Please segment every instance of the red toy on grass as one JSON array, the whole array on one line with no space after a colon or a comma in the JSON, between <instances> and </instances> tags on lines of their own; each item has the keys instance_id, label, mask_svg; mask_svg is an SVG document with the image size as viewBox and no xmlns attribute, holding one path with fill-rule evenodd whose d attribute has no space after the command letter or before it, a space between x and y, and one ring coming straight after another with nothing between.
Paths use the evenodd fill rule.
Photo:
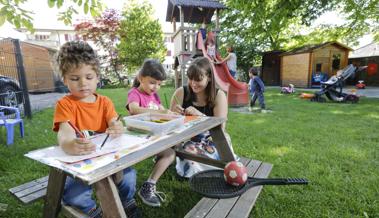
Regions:
<instances>
[{"instance_id":1,"label":"red toy on grass","mask_svg":"<svg viewBox=\"0 0 379 218\"><path fill-rule=\"evenodd\" d=\"M365 89L365 86L367 85L365 85L363 80L359 80L357 84L356 83L356 88L361 89Z\"/></svg>"},{"instance_id":2,"label":"red toy on grass","mask_svg":"<svg viewBox=\"0 0 379 218\"><path fill-rule=\"evenodd\" d=\"M246 167L240 162L236 161L232 161L227 164L224 169L224 178L227 183L234 186L240 186L245 184L248 178L247 171Z\"/></svg>"}]
</instances>

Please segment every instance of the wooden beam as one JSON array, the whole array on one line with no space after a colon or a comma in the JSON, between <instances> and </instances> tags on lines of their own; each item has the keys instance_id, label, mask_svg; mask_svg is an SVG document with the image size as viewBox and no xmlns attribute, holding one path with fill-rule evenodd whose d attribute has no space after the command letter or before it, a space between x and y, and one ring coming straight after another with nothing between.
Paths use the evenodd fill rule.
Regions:
<instances>
[{"instance_id":1,"label":"wooden beam","mask_svg":"<svg viewBox=\"0 0 379 218\"><path fill-rule=\"evenodd\" d=\"M309 67L308 72L308 76L307 80L308 78L307 84L308 88L311 88L312 84L312 76L313 60L313 52L310 52L309 55Z\"/></svg>"},{"instance_id":2,"label":"wooden beam","mask_svg":"<svg viewBox=\"0 0 379 218\"><path fill-rule=\"evenodd\" d=\"M205 18L206 16L206 20L207 19L210 13L211 9L207 9L207 12Z\"/></svg>"},{"instance_id":3,"label":"wooden beam","mask_svg":"<svg viewBox=\"0 0 379 218\"><path fill-rule=\"evenodd\" d=\"M176 18L174 17L172 18L173 28L173 33L177 32L176 31ZM172 40L173 40L173 39L172 38Z\"/></svg>"},{"instance_id":4,"label":"wooden beam","mask_svg":"<svg viewBox=\"0 0 379 218\"><path fill-rule=\"evenodd\" d=\"M190 21L192 17L194 7L191 7L189 14L188 22L190 23Z\"/></svg>"},{"instance_id":5,"label":"wooden beam","mask_svg":"<svg viewBox=\"0 0 379 218\"><path fill-rule=\"evenodd\" d=\"M216 9L216 31L220 31L219 18L219 9Z\"/></svg>"},{"instance_id":6,"label":"wooden beam","mask_svg":"<svg viewBox=\"0 0 379 218\"><path fill-rule=\"evenodd\" d=\"M117 188L112 178L108 177L96 183L95 184L96 195L99 201L104 214L102 215L107 218L115 217L126 218L126 214L125 213L120 199L119 196Z\"/></svg>"},{"instance_id":7,"label":"wooden beam","mask_svg":"<svg viewBox=\"0 0 379 218\"><path fill-rule=\"evenodd\" d=\"M44 207L43 216L44 218L48 218L57 217L61 207L61 200L63 193L64 186L66 179L66 174L62 171L51 167L50 170L46 197Z\"/></svg>"},{"instance_id":8,"label":"wooden beam","mask_svg":"<svg viewBox=\"0 0 379 218\"><path fill-rule=\"evenodd\" d=\"M180 26L183 27L184 27L184 12L182 7L180 6L178 6L179 10L180 14L179 12L180 16Z\"/></svg>"},{"instance_id":9,"label":"wooden beam","mask_svg":"<svg viewBox=\"0 0 379 218\"><path fill-rule=\"evenodd\" d=\"M211 134L213 140L216 145L218 152L219 152L220 160L227 162L234 161L235 159L234 155L231 149L231 145L227 139L227 138L224 131L223 130L221 125L219 125L209 130Z\"/></svg>"},{"instance_id":10,"label":"wooden beam","mask_svg":"<svg viewBox=\"0 0 379 218\"><path fill-rule=\"evenodd\" d=\"M209 157L204 157L194 154L183 151L184 150L175 149L176 155L181 158L186 159L205 164L215 166L220 168L224 168L227 163L227 162L222 161L214 159L208 158Z\"/></svg>"},{"instance_id":11,"label":"wooden beam","mask_svg":"<svg viewBox=\"0 0 379 218\"><path fill-rule=\"evenodd\" d=\"M171 13L171 18L173 25L173 31L175 34L176 30L176 17L174 17L174 12L176 7L173 5L173 9Z\"/></svg>"}]
</instances>

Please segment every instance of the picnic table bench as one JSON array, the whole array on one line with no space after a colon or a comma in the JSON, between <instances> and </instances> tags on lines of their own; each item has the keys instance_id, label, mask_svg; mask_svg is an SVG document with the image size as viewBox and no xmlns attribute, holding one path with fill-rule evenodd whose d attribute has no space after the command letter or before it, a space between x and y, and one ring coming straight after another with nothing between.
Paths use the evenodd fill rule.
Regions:
<instances>
[{"instance_id":1,"label":"picnic table bench","mask_svg":"<svg viewBox=\"0 0 379 218\"><path fill-rule=\"evenodd\" d=\"M234 156L231 151L221 127L224 120L219 118L210 118L197 124L191 128L182 132L156 142L146 149L140 150L123 157L93 173L87 174L82 179L80 175L76 175L77 178L82 180L90 185L94 185L98 197L100 196L100 203L105 213L112 217L117 213L121 217L125 217L120 209L119 200L112 177L110 175L152 156L166 149L190 138L206 130L210 130L213 139L219 150L221 161L211 159L176 150L178 156L223 168L227 162L234 160ZM64 171L51 167L49 177L44 177L8 190L24 203L30 203L41 198L45 198L44 217L56 217L61 207L61 213L67 217L86 217L77 210L69 206L61 205L60 201L66 176L71 176L69 172ZM195 206L185 217L248 217L263 186L259 186L250 189L245 193L238 197L226 199L216 199L202 198ZM239 160L247 166L249 175L263 178L268 176L273 165L259 161L242 158Z\"/></svg>"},{"instance_id":2,"label":"picnic table bench","mask_svg":"<svg viewBox=\"0 0 379 218\"><path fill-rule=\"evenodd\" d=\"M248 217L263 187L264 186L257 186L249 190L242 195L238 197L227 199L213 199L204 197L186 214L185 218L198 217L196 218L209 217L229 217L227 218L235 217L237 218ZM28 204L45 197L48 180L48 176L46 176L32 181L10 189L9 190L15 197L25 204ZM257 160L252 160L245 158L241 158L240 161L248 168L248 175L261 178L267 178L272 168L271 164L262 162ZM61 213L67 217L84 217L86 216L79 211L69 206L63 206Z\"/></svg>"}]
</instances>

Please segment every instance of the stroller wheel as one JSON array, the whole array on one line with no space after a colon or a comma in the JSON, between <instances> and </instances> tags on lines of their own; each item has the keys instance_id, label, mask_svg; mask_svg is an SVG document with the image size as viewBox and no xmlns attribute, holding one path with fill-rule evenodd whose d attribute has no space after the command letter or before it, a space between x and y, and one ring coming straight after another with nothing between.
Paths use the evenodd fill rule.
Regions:
<instances>
[{"instance_id":1,"label":"stroller wheel","mask_svg":"<svg viewBox=\"0 0 379 218\"><path fill-rule=\"evenodd\" d=\"M324 103L326 102L326 99L323 97L315 95L312 99L311 97L311 101L313 102L317 102Z\"/></svg>"},{"instance_id":2,"label":"stroller wheel","mask_svg":"<svg viewBox=\"0 0 379 218\"><path fill-rule=\"evenodd\" d=\"M348 102L352 104L358 103L359 99L359 97L355 95L348 95L347 97L346 95L345 101Z\"/></svg>"},{"instance_id":3,"label":"stroller wheel","mask_svg":"<svg viewBox=\"0 0 379 218\"><path fill-rule=\"evenodd\" d=\"M319 97L319 102L321 103L325 103L326 102L326 98L322 97Z\"/></svg>"}]
</instances>

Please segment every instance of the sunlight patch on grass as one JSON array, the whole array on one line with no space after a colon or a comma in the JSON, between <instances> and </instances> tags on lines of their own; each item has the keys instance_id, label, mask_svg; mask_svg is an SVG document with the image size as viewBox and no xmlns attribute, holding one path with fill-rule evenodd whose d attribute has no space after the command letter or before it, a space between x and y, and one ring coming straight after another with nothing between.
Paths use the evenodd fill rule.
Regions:
<instances>
[{"instance_id":1,"label":"sunlight patch on grass","mask_svg":"<svg viewBox=\"0 0 379 218\"><path fill-rule=\"evenodd\" d=\"M346 114L346 111L337 110L333 110L331 111L330 112L330 113L337 114Z\"/></svg>"},{"instance_id":2,"label":"sunlight patch on grass","mask_svg":"<svg viewBox=\"0 0 379 218\"><path fill-rule=\"evenodd\" d=\"M263 119L255 119L253 120L254 124L263 124L267 121L266 120L262 118Z\"/></svg>"},{"instance_id":3,"label":"sunlight patch on grass","mask_svg":"<svg viewBox=\"0 0 379 218\"><path fill-rule=\"evenodd\" d=\"M379 119L379 114L367 114L366 116L369 118Z\"/></svg>"},{"instance_id":4,"label":"sunlight patch on grass","mask_svg":"<svg viewBox=\"0 0 379 218\"><path fill-rule=\"evenodd\" d=\"M352 158L356 160L363 160L367 159L367 155L366 152L362 151L362 149L358 147L347 147L349 148L344 148L346 149L342 152L344 153L346 157L348 157Z\"/></svg>"},{"instance_id":5,"label":"sunlight patch on grass","mask_svg":"<svg viewBox=\"0 0 379 218\"><path fill-rule=\"evenodd\" d=\"M276 147L271 149L270 152L273 155L282 157L283 156L286 154L289 154L287 153L291 152L292 149L286 146L279 146L281 147Z\"/></svg>"}]
</instances>

